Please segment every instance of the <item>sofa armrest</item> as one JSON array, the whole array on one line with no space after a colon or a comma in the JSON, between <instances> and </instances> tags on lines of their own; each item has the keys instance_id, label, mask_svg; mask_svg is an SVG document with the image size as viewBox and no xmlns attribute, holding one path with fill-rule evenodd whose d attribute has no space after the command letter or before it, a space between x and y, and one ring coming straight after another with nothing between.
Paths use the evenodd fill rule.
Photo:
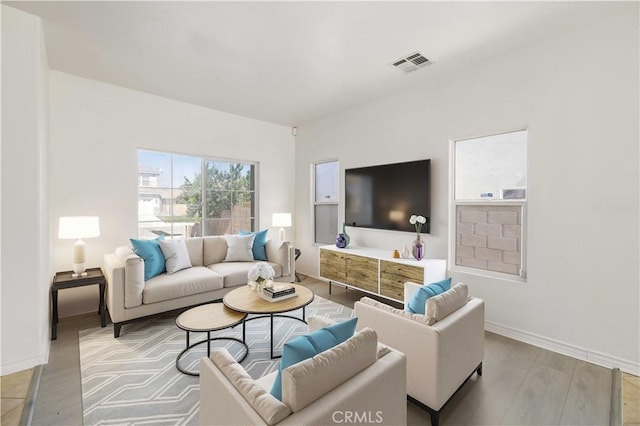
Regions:
<instances>
[{"instance_id":1,"label":"sofa armrest","mask_svg":"<svg viewBox=\"0 0 640 426\"><path fill-rule=\"evenodd\" d=\"M270 239L266 241L265 248L268 261L276 263L280 265L282 269L282 276L292 276L294 275L293 256L293 248L289 242Z\"/></svg>"},{"instance_id":2,"label":"sofa armrest","mask_svg":"<svg viewBox=\"0 0 640 426\"><path fill-rule=\"evenodd\" d=\"M208 357L203 357L200 362L200 393L199 424L203 425L226 424L231 425L235 424L256 425L267 425L260 416Z\"/></svg>"},{"instance_id":3,"label":"sofa armrest","mask_svg":"<svg viewBox=\"0 0 640 426\"><path fill-rule=\"evenodd\" d=\"M109 307L109 311L113 321L116 322L123 317L118 314L120 310L142 305L142 295L145 283L144 278L144 263L143 259L133 253L126 253L119 255L116 253L109 253L104 256L104 268L108 284L107 289L107 302Z\"/></svg>"},{"instance_id":4,"label":"sofa armrest","mask_svg":"<svg viewBox=\"0 0 640 426\"><path fill-rule=\"evenodd\" d=\"M125 284L124 263L113 253L104 254L103 269L107 283L106 290L106 302L109 314L113 322L118 322L123 318L124 304L124 292Z\"/></svg>"}]
</instances>

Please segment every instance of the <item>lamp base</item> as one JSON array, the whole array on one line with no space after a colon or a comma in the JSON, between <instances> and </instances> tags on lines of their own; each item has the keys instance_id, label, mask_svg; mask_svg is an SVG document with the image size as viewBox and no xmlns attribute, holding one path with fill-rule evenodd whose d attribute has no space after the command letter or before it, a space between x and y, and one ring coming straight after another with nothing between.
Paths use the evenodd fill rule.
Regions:
<instances>
[{"instance_id":1,"label":"lamp base","mask_svg":"<svg viewBox=\"0 0 640 426\"><path fill-rule=\"evenodd\" d=\"M87 275L86 268L86 264L84 263L74 263L73 265L73 269L74 273L72 275L73 278L82 277Z\"/></svg>"}]
</instances>

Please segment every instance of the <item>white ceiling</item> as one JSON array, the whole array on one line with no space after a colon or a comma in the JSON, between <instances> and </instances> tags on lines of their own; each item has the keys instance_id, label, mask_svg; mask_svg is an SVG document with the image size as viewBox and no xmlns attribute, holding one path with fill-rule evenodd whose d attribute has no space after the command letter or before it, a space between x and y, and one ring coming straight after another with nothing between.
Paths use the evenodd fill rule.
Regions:
<instances>
[{"instance_id":1,"label":"white ceiling","mask_svg":"<svg viewBox=\"0 0 640 426\"><path fill-rule=\"evenodd\" d=\"M295 126L376 99L476 61L489 60L495 55L561 31L570 31L615 11L617 5L607 2L225 2L92 2L29 2L2 2L42 17L50 68L84 77L248 117L289 126ZM393 60L418 50L436 63L410 74L404 74L389 65Z\"/></svg>"}]
</instances>

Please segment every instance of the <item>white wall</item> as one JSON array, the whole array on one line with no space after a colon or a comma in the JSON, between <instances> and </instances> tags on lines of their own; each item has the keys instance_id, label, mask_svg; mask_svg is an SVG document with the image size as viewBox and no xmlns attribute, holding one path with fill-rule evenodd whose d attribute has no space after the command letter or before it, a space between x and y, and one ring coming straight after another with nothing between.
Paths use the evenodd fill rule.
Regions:
<instances>
[{"instance_id":1,"label":"white wall","mask_svg":"<svg viewBox=\"0 0 640 426\"><path fill-rule=\"evenodd\" d=\"M48 68L40 19L36 17L3 5L1 9L2 17L2 179L1 250L2 254L1 289L1 375L7 374L45 363L48 356L49 344L49 282L50 278L49 245L49 221L47 201L47 150Z\"/></svg>"},{"instance_id":2,"label":"white wall","mask_svg":"<svg viewBox=\"0 0 640 426\"><path fill-rule=\"evenodd\" d=\"M432 232L426 239L426 257L446 258L448 253L449 197L449 140L528 127L528 283L520 283L453 272L454 279L468 282L472 295L486 299L487 328L604 365L616 365L636 374L640 371L639 334L639 167L639 78L638 3L617 4L618 11L599 23L571 33L553 35L515 51L507 52L453 73L435 73L432 80L413 90L299 127L296 143L296 244L303 251L297 270L317 277L318 271L317 247L313 246L310 202L309 163L323 159L339 158L343 184L345 168L426 158L432 158ZM360 245L399 250L413 239L411 233L349 229L353 241ZM417 72L428 73L431 67Z\"/></svg>"},{"instance_id":3,"label":"white wall","mask_svg":"<svg viewBox=\"0 0 640 426\"><path fill-rule=\"evenodd\" d=\"M294 211L293 184L294 140L289 127L262 122L127 89L55 71L50 71L50 156L49 173L52 232L52 257L55 270L70 269L72 240L57 240L57 220L62 215L96 215L100 217L101 237L86 240L88 266L100 266L104 255L121 245L127 245L129 238L137 236L137 147L259 162L259 229L270 228L269 237L277 239L277 230L271 227L272 212ZM61 317L97 309L97 286L85 288L65 290L59 293Z\"/></svg>"}]
</instances>

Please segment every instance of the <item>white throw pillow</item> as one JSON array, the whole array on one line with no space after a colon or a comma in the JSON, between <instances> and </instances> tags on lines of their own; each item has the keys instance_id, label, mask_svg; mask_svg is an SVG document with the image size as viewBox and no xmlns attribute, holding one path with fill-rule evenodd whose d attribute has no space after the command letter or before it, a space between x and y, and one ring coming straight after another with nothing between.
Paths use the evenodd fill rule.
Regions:
<instances>
[{"instance_id":1,"label":"white throw pillow","mask_svg":"<svg viewBox=\"0 0 640 426\"><path fill-rule=\"evenodd\" d=\"M254 261L253 253L252 251L255 234L249 235L224 235L227 243L227 252L224 261L229 262Z\"/></svg>"},{"instance_id":2,"label":"white throw pillow","mask_svg":"<svg viewBox=\"0 0 640 426\"><path fill-rule=\"evenodd\" d=\"M427 310L426 314L427 320L427 324L431 325L441 320L455 311L467 303L469 299L468 294L468 286L463 283L458 283L449 290L427 299Z\"/></svg>"},{"instance_id":3,"label":"white throw pillow","mask_svg":"<svg viewBox=\"0 0 640 426\"><path fill-rule=\"evenodd\" d=\"M165 259L165 265L167 274L171 274L183 269L191 268L192 266L184 239L180 239L176 240L163 240L159 241L160 248Z\"/></svg>"}]
</instances>

